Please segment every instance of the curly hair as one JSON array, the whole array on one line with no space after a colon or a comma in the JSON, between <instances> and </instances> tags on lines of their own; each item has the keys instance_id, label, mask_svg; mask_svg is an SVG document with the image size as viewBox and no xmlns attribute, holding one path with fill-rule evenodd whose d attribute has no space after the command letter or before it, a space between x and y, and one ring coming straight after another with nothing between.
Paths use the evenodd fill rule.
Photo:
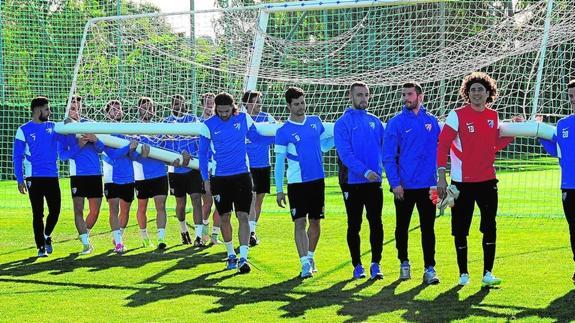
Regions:
<instances>
[{"instance_id":1,"label":"curly hair","mask_svg":"<svg viewBox=\"0 0 575 323\"><path fill-rule=\"evenodd\" d=\"M489 93L489 97L487 99L487 103L494 102L498 95L497 86L495 80L485 73L481 72L473 72L465 77L462 82L459 92L462 98L467 102L469 101L469 93L471 85L475 83L481 83Z\"/></svg>"}]
</instances>

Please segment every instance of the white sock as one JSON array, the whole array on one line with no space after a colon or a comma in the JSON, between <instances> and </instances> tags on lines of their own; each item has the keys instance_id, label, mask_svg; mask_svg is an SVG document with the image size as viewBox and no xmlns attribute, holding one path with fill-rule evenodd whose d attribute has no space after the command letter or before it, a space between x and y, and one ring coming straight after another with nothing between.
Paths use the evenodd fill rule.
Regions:
<instances>
[{"instance_id":1,"label":"white sock","mask_svg":"<svg viewBox=\"0 0 575 323\"><path fill-rule=\"evenodd\" d=\"M79 237L82 243L82 244L87 245L89 244L88 236L87 232L86 234L80 234Z\"/></svg>"},{"instance_id":2,"label":"white sock","mask_svg":"<svg viewBox=\"0 0 575 323\"><path fill-rule=\"evenodd\" d=\"M213 226L212 230L212 234L215 235L219 235L221 231L220 228L220 227Z\"/></svg>"},{"instance_id":3,"label":"white sock","mask_svg":"<svg viewBox=\"0 0 575 323\"><path fill-rule=\"evenodd\" d=\"M254 232L256 232L256 228L257 222L255 221L249 221L250 232L256 233Z\"/></svg>"},{"instance_id":4,"label":"white sock","mask_svg":"<svg viewBox=\"0 0 575 323\"><path fill-rule=\"evenodd\" d=\"M196 237L202 238L203 224L198 224L200 225L196 225L195 232Z\"/></svg>"},{"instance_id":5,"label":"white sock","mask_svg":"<svg viewBox=\"0 0 575 323\"><path fill-rule=\"evenodd\" d=\"M165 236L165 228L159 228L157 233L158 237L158 241L163 241Z\"/></svg>"},{"instance_id":6,"label":"white sock","mask_svg":"<svg viewBox=\"0 0 575 323\"><path fill-rule=\"evenodd\" d=\"M184 233L188 232L188 228L185 220L181 221L179 221L180 223L180 227L181 233Z\"/></svg>"},{"instance_id":7,"label":"white sock","mask_svg":"<svg viewBox=\"0 0 575 323\"><path fill-rule=\"evenodd\" d=\"M113 233L114 240L116 244L121 244L122 242L122 235L121 230L115 230L111 233Z\"/></svg>"},{"instance_id":8,"label":"white sock","mask_svg":"<svg viewBox=\"0 0 575 323\"><path fill-rule=\"evenodd\" d=\"M140 229L140 233L143 240L144 238L144 240L149 239L148 232L147 233L147 228L143 229Z\"/></svg>"},{"instance_id":9,"label":"white sock","mask_svg":"<svg viewBox=\"0 0 575 323\"><path fill-rule=\"evenodd\" d=\"M203 225L205 225L209 226L209 219L203 219L202 221Z\"/></svg>"},{"instance_id":10,"label":"white sock","mask_svg":"<svg viewBox=\"0 0 575 323\"><path fill-rule=\"evenodd\" d=\"M224 242L228 255L228 256L233 255L235 255L235 251L233 246L233 242L231 241L227 242Z\"/></svg>"},{"instance_id":11,"label":"white sock","mask_svg":"<svg viewBox=\"0 0 575 323\"><path fill-rule=\"evenodd\" d=\"M240 254L240 258L243 258L247 260L248 256L248 252L249 248L247 245L241 245L239 248Z\"/></svg>"}]
</instances>

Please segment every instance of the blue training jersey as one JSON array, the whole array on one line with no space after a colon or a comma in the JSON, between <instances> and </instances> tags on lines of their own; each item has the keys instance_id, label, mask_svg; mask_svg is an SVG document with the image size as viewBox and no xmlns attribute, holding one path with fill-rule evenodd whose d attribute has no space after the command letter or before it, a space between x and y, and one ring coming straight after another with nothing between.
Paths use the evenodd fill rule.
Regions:
<instances>
[{"instance_id":1,"label":"blue training jersey","mask_svg":"<svg viewBox=\"0 0 575 323\"><path fill-rule=\"evenodd\" d=\"M288 184L308 182L324 178L323 160L320 139L325 130L321 120L318 116L306 116L302 123L297 123L289 120L285 123L277 130L275 140L276 165L275 169L276 175L276 189L280 192L282 191L283 179L284 161L287 157L288 165L287 176Z\"/></svg>"},{"instance_id":2,"label":"blue training jersey","mask_svg":"<svg viewBox=\"0 0 575 323\"><path fill-rule=\"evenodd\" d=\"M59 154L61 160L69 160L70 172L70 176L93 176L102 175L100 160L99 154L103 152L106 146L99 140L94 143L88 143L83 146L85 147L80 147L79 140L76 136L72 135L73 136L67 136L66 144L61 147L62 148Z\"/></svg>"},{"instance_id":3,"label":"blue training jersey","mask_svg":"<svg viewBox=\"0 0 575 323\"><path fill-rule=\"evenodd\" d=\"M216 115L204 121L200 133L200 141L199 160L201 176L204 181L209 179L208 166L211 149L213 152L214 167L213 172L214 176L228 176L245 173L249 172L246 148L246 139L250 136L254 136L249 139L253 141L257 133L253 120L249 115L243 112L239 112L225 121Z\"/></svg>"},{"instance_id":4,"label":"blue training jersey","mask_svg":"<svg viewBox=\"0 0 575 323\"><path fill-rule=\"evenodd\" d=\"M18 128L14 139L13 152L13 158L14 172L18 183L23 183L24 179L30 177L58 177L58 169L57 165L58 153L61 149L59 146L65 144L67 136L58 134L54 130L55 123L51 121L36 123L29 121Z\"/></svg>"},{"instance_id":5,"label":"blue training jersey","mask_svg":"<svg viewBox=\"0 0 575 323\"><path fill-rule=\"evenodd\" d=\"M145 158L140 155L136 160L135 158L133 162L134 174L134 179L138 181L156 178L166 176L167 172L167 166L165 162L156 159L150 158ZM145 136L141 135L138 140L142 144L146 144L151 147L166 148L166 141L164 141L160 138L156 136Z\"/></svg>"},{"instance_id":6,"label":"blue training jersey","mask_svg":"<svg viewBox=\"0 0 575 323\"><path fill-rule=\"evenodd\" d=\"M185 150L191 155L193 159L198 157L199 143L199 136L177 136L179 135L170 137L170 143L165 147L168 149L181 154ZM177 117L172 114L166 118L163 122L170 123L194 123L201 122L200 118L193 115L187 114L181 117ZM186 173L191 171L191 168L185 167L178 167L168 166L168 172L173 173Z\"/></svg>"},{"instance_id":7,"label":"blue training jersey","mask_svg":"<svg viewBox=\"0 0 575 323\"><path fill-rule=\"evenodd\" d=\"M436 166L437 162L437 150L440 128L436 117L427 112L422 106L416 116L411 110L404 107L402 112L390 119L386 126L384 138L384 149L383 160L387 178L392 189L400 185L405 189L415 189L428 188L437 184Z\"/></svg>"},{"instance_id":8,"label":"blue training jersey","mask_svg":"<svg viewBox=\"0 0 575 323\"><path fill-rule=\"evenodd\" d=\"M575 115L570 115L559 120L556 127L556 132L551 140L540 139L541 143L547 152L551 155L559 158L559 164L561 168L561 189L575 189Z\"/></svg>"},{"instance_id":9,"label":"blue training jersey","mask_svg":"<svg viewBox=\"0 0 575 323\"><path fill-rule=\"evenodd\" d=\"M102 157L103 165L103 171L104 183L125 184L134 183L134 174L133 161L141 156L135 151L130 153L129 148L129 143L125 146L120 148L115 148L107 147L104 149L104 153ZM129 139L121 135L115 135L120 138Z\"/></svg>"},{"instance_id":10,"label":"blue training jersey","mask_svg":"<svg viewBox=\"0 0 575 323\"><path fill-rule=\"evenodd\" d=\"M257 143L247 139L247 152L249 163L250 168L261 168L270 167L270 147L274 142L274 137L269 135L269 140L265 142ZM252 116L254 122L259 123L278 123L271 114L264 112L259 112L257 116Z\"/></svg>"},{"instance_id":11,"label":"blue training jersey","mask_svg":"<svg viewBox=\"0 0 575 323\"><path fill-rule=\"evenodd\" d=\"M335 123L334 128L334 140L339 159L339 180L341 184L354 184L369 183L369 180L365 177L368 171L372 171L382 177L382 156L384 128L382 123L379 118L365 110L357 109L350 107L343 114Z\"/></svg>"}]
</instances>

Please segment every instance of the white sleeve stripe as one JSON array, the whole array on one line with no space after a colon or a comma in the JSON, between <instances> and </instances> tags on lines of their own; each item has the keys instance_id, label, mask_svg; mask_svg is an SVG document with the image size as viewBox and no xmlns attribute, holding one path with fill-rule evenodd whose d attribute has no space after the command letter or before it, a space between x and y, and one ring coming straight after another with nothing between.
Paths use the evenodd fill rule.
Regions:
<instances>
[{"instance_id":1,"label":"white sleeve stripe","mask_svg":"<svg viewBox=\"0 0 575 323\"><path fill-rule=\"evenodd\" d=\"M248 130L254 123L254 121L253 120L249 114L245 113L245 117Z\"/></svg>"},{"instance_id":2,"label":"white sleeve stripe","mask_svg":"<svg viewBox=\"0 0 575 323\"><path fill-rule=\"evenodd\" d=\"M16 134L15 138L18 140L23 141L25 141L25 137L23 132L21 128L18 128Z\"/></svg>"},{"instance_id":3,"label":"white sleeve stripe","mask_svg":"<svg viewBox=\"0 0 575 323\"><path fill-rule=\"evenodd\" d=\"M209 139L211 139L211 136L209 128L203 123L200 126L200 135Z\"/></svg>"},{"instance_id":4,"label":"white sleeve stripe","mask_svg":"<svg viewBox=\"0 0 575 323\"><path fill-rule=\"evenodd\" d=\"M276 144L274 148L274 152L277 153L286 153L287 151L287 147L282 145L278 145Z\"/></svg>"},{"instance_id":5,"label":"white sleeve stripe","mask_svg":"<svg viewBox=\"0 0 575 323\"><path fill-rule=\"evenodd\" d=\"M451 110L453 111L450 111L446 119L445 124L451 127L453 130L458 131L459 125L458 115L457 114L455 110Z\"/></svg>"}]
</instances>

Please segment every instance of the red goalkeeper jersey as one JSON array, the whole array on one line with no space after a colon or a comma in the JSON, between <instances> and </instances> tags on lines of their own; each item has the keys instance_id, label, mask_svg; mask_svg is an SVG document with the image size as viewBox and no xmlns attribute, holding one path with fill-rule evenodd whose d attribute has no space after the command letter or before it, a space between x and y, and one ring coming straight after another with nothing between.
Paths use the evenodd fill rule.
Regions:
<instances>
[{"instance_id":1,"label":"red goalkeeper jersey","mask_svg":"<svg viewBox=\"0 0 575 323\"><path fill-rule=\"evenodd\" d=\"M451 161L451 179L458 182L482 182L496 178L494 164L496 153L512 142L514 138L499 138L499 120L497 112L493 109L487 108L480 112L474 110L469 103L462 107L451 111L448 116L439 138L437 161L438 167L446 167L449 153Z\"/></svg>"}]
</instances>

